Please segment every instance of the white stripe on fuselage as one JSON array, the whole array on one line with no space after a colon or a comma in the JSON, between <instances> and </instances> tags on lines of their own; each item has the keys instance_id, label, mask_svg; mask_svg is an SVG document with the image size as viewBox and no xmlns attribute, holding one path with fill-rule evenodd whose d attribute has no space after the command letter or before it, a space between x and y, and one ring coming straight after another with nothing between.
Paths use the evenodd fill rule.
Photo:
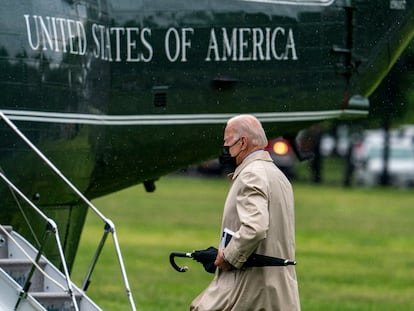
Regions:
<instances>
[{"instance_id":1,"label":"white stripe on fuselage","mask_svg":"<svg viewBox=\"0 0 414 311\"><path fill-rule=\"evenodd\" d=\"M201 124L225 124L228 119L239 113L205 114L169 114L139 115L111 115L89 114L50 112L35 111L15 110L1 110L7 117L14 121L77 124L102 125L116 125L120 126L137 125L160 125ZM314 121L337 118L342 115L349 115L362 116L367 115L367 111L363 111L348 109L343 110L309 111L287 112L248 112L254 115L263 122L285 122Z\"/></svg>"}]
</instances>

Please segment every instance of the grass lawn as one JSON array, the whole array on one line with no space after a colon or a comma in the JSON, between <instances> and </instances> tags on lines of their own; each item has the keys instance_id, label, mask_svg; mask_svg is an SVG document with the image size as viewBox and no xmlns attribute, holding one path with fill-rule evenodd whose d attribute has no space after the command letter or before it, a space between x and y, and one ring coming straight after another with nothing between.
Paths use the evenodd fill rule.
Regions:
<instances>
[{"instance_id":1,"label":"grass lawn","mask_svg":"<svg viewBox=\"0 0 414 311\"><path fill-rule=\"evenodd\" d=\"M414 310L413 292L414 288L414 195L412 190L341 188L337 185L312 185L297 181L294 185L296 204L297 273L299 281L302 310L308 311L333 310ZM221 216L228 185L225 178L201 178L182 176L166 176L156 183L157 189L154 193L146 193L141 185L95 200L95 205L116 224L119 239L137 309L147 311L186 311L191 301L212 280L212 275L205 272L201 265L189 259L178 259L179 264L190 266L187 273L178 273L169 266L168 256L171 251L188 251L218 244ZM93 275L88 293L104 310L131 310L124 289L112 241L110 236ZM80 284L103 233L103 225L94 214L89 214L73 270L74 281Z\"/></svg>"}]
</instances>

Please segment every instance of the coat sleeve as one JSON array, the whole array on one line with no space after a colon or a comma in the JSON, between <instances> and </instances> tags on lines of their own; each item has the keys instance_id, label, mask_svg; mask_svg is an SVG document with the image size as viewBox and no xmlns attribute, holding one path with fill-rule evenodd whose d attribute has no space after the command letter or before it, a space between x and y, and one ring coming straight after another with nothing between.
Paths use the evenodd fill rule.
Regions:
<instances>
[{"instance_id":1,"label":"coat sleeve","mask_svg":"<svg viewBox=\"0 0 414 311\"><path fill-rule=\"evenodd\" d=\"M268 189L267 182L265 178L266 174L259 170L244 172L237 178L240 186L237 192L236 203L236 208L240 223L240 227L235 233L230 242L224 250L224 254L227 261L237 268L241 268L247 259L254 251L262 240L265 239L269 226L268 195Z\"/></svg>"}]
</instances>

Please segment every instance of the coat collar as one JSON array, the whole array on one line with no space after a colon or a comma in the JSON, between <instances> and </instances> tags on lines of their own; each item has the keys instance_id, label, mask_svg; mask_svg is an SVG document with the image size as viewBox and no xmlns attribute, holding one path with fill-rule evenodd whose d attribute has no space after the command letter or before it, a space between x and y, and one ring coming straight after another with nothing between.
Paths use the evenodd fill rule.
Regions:
<instances>
[{"instance_id":1,"label":"coat collar","mask_svg":"<svg viewBox=\"0 0 414 311\"><path fill-rule=\"evenodd\" d=\"M234 172L228 175L231 180L235 180L242 170L252 162L258 160L268 161L271 162L273 161L270 155L267 151L261 151L263 152L258 152L244 159L240 165L236 168Z\"/></svg>"}]
</instances>

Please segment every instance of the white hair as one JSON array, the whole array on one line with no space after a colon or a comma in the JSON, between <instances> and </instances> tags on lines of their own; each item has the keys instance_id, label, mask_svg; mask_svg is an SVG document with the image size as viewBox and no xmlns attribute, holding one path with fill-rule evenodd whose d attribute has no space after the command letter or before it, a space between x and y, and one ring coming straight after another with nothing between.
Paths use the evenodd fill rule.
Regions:
<instances>
[{"instance_id":1,"label":"white hair","mask_svg":"<svg viewBox=\"0 0 414 311\"><path fill-rule=\"evenodd\" d=\"M252 115L244 114L243 115L239 115L232 118L228 120L227 125L232 124L235 133L241 136L246 135L251 141L252 146L257 147L263 148L267 146L268 142L265 132L260 121Z\"/></svg>"}]
</instances>

